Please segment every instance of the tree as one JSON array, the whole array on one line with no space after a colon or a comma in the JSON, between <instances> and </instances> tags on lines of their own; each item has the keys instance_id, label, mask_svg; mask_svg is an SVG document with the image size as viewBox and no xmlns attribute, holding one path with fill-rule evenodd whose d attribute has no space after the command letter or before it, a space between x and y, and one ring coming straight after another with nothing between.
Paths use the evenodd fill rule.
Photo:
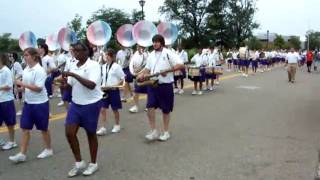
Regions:
<instances>
[{"instance_id":1,"label":"tree","mask_svg":"<svg viewBox=\"0 0 320 180\"><path fill-rule=\"evenodd\" d=\"M70 21L67 26L77 34L77 36L78 40L82 40L86 39L86 30L82 25L82 16L81 16L78 14L77 13L72 21L71 19L71 23Z\"/></svg>"},{"instance_id":2,"label":"tree","mask_svg":"<svg viewBox=\"0 0 320 180\"><path fill-rule=\"evenodd\" d=\"M276 37L274 41L274 46L279 49L283 49L285 46L285 41L281 35L276 35Z\"/></svg>"},{"instance_id":3,"label":"tree","mask_svg":"<svg viewBox=\"0 0 320 180\"><path fill-rule=\"evenodd\" d=\"M208 34L210 36L209 39L215 41L215 45L226 46L224 47L230 48L232 45L230 41L229 34L228 34L227 13L227 5L228 0L212 0L209 5L208 7L208 11L209 15L207 24Z\"/></svg>"},{"instance_id":4,"label":"tree","mask_svg":"<svg viewBox=\"0 0 320 180\"><path fill-rule=\"evenodd\" d=\"M262 45L263 46L261 42L257 37L254 36L250 38L249 39L246 43L246 45L247 45L249 49L254 50L258 50L262 49Z\"/></svg>"},{"instance_id":5,"label":"tree","mask_svg":"<svg viewBox=\"0 0 320 180\"><path fill-rule=\"evenodd\" d=\"M107 22L110 26L112 30L112 33L116 33L119 27L125 24L129 24L131 23L130 19L130 15L126 13L119 9L111 8L107 8L103 6L102 8L95 12L87 22L87 25L89 25L93 22L97 20L101 20ZM112 48L119 49L119 45L116 40L115 36L112 36L112 37L109 43L108 42L108 46Z\"/></svg>"},{"instance_id":6,"label":"tree","mask_svg":"<svg viewBox=\"0 0 320 180\"><path fill-rule=\"evenodd\" d=\"M228 19L227 19L230 30L229 28L229 37L233 42L236 47L240 47L243 43L245 39L250 38L252 35L252 31L260 26L254 21L254 16L256 11L255 0L229 0L228 3Z\"/></svg>"},{"instance_id":7,"label":"tree","mask_svg":"<svg viewBox=\"0 0 320 180\"><path fill-rule=\"evenodd\" d=\"M142 20L144 15L143 15L142 11L137 11L135 8L132 12L131 18L131 22L133 25L139 21L141 21Z\"/></svg>"},{"instance_id":8,"label":"tree","mask_svg":"<svg viewBox=\"0 0 320 180\"><path fill-rule=\"evenodd\" d=\"M12 39L11 37L11 33L5 33L1 35L0 36L0 52L4 53L13 52L17 52L21 51L19 47L19 44L17 39Z\"/></svg>"},{"instance_id":9,"label":"tree","mask_svg":"<svg viewBox=\"0 0 320 180\"><path fill-rule=\"evenodd\" d=\"M301 48L301 43L300 38L295 36L291 36L288 43L289 47L292 48L297 49L297 50Z\"/></svg>"},{"instance_id":10,"label":"tree","mask_svg":"<svg viewBox=\"0 0 320 180\"><path fill-rule=\"evenodd\" d=\"M180 30L181 34L185 37L189 37L195 46L200 46L203 41L209 41L205 36L206 28L206 21L208 14L207 8L209 4L209 0L165 0L164 5L159 8L160 13L165 15L169 20L176 21L179 23Z\"/></svg>"},{"instance_id":11,"label":"tree","mask_svg":"<svg viewBox=\"0 0 320 180\"><path fill-rule=\"evenodd\" d=\"M309 49L313 50L318 49L320 48L320 32L310 31L308 33L307 31L306 37L307 41L309 38Z\"/></svg>"}]
</instances>

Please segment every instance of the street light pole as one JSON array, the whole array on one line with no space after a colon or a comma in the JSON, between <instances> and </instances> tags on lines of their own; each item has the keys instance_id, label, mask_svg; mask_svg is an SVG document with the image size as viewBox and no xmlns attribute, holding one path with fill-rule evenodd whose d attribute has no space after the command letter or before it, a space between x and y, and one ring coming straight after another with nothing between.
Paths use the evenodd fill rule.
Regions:
<instances>
[{"instance_id":1,"label":"street light pole","mask_svg":"<svg viewBox=\"0 0 320 180\"><path fill-rule=\"evenodd\" d=\"M144 0L139 0L139 3L142 9L142 20L144 20L144 9L143 9L146 1Z\"/></svg>"}]
</instances>

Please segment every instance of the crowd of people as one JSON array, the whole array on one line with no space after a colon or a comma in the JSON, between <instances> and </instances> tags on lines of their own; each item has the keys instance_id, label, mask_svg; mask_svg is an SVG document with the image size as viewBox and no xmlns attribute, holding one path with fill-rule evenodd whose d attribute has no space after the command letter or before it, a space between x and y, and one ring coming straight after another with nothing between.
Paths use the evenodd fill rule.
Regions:
<instances>
[{"instance_id":1,"label":"crowd of people","mask_svg":"<svg viewBox=\"0 0 320 180\"><path fill-rule=\"evenodd\" d=\"M75 176L81 172L85 175L90 175L98 170L97 158L98 144L97 136L107 135L107 123L111 116L107 113L110 107L113 113L115 121L111 133L117 133L121 131L119 110L122 109L122 103L132 97L134 104L129 110L132 114L140 111L139 97L143 94L148 95L145 108L149 122L150 131L146 133L145 137L148 141L159 140L165 142L171 138L169 125L170 117L174 107L174 94L184 94L185 79L189 78L193 82L194 88L191 95L203 95L203 91L214 91L215 86L219 85L219 78L223 73L223 64L227 64L227 71L240 72L244 77L248 77L250 65L253 73L270 71L273 66L287 65L289 82L294 83L296 68L306 62L309 73L313 64L316 71L320 61L320 53L308 51L300 54L293 49L289 51L278 51L250 50L246 47L222 53L219 49L214 47L204 48L199 48L196 54L189 60L187 51L180 47L176 51L169 47L165 47L165 40L161 35L157 35L153 37L153 51L148 52L145 47L138 46L134 54L130 48L124 48L117 52L109 48L99 52L96 47L92 49L83 43L72 44L68 52L62 49L58 56L44 44L40 44L38 49L28 48L23 51L23 60L20 64L17 53L0 54L0 126L4 122L8 129L9 139L6 143L3 139L0 143L3 150L9 150L17 147L14 128L17 123L16 116L20 117L20 127L22 134L20 145L20 152L15 155L9 157L10 161L17 163L26 161L28 146L30 138L30 133L34 126L41 132L44 143L44 147L37 157L41 159L48 158L54 154L51 144L51 137L49 129L50 105L49 101L57 90L61 93L57 96L62 99L58 106L64 106L67 112L65 123L65 134L75 159L74 167L68 173L69 178ZM84 129L88 138L91 160L87 166L80 153L80 147L77 134L80 127ZM160 109L162 113L163 124L161 128L156 127L156 109ZM22 107L22 111L16 112L15 99ZM102 125L98 128L99 119Z\"/></svg>"}]
</instances>

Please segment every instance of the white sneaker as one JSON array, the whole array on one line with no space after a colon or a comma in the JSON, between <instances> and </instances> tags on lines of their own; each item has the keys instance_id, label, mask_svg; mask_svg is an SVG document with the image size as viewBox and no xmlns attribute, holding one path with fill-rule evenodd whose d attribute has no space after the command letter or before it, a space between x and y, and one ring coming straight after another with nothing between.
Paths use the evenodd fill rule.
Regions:
<instances>
[{"instance_id":1,"label":"white sneaker","mask_svg":"<svg viewBox=\"0 0 320 180\"><path fill-rule=\"evenodd\" d=\"M184 93L184 90L182 89L180 89L178 93L180 94L180 95Z\"/></svg>"},{"instance_id":2,"label":"white sneaker","mask_svg":"<svg viewBox=\"0 0 320 180\"><path fill-rule=\"evenodd\" d=\"M20 109L16 114L16 116L21 116L22 115L22 111Z\"/></svg>"},{"instance_id":3,"label":"white sneaker","mask_svg":"<svg viewBox=\"0 0 320 180\"><path fill-rule=\"evenodd\" d=\"M198 92L194 90L192 93L192 95L196 95L197 93Z\"/></svg>"},{"instance_id":4,"label":"white sneaker","mask_svg":"<svg viewBox=\"0 0 320 180\"><path fill-rule=\"evenodd\" d=\"M221 83L218 81L216 81L216 85L219 85Z\"/></svg>"},{"instance_id":5,"label":"white sneaker","mask_svg":"<svg viewBox=\"0 0 320 180\"><path fill-rule=\"evenodd\" d=\"M170 136L169 132L164 132L159 138L160 141L167 141L170 137Z\"/></svg>"},{"instance_id":6,"label":"white sneaker","mask_svg":"<svg viewBox=\"0 0 320 180\"><path fill-rule=\"evenodd\" d=\"M51 99L55 96L52 95L50 95L49 98Z\"/></svg>"},{"instance_id":7,"label":"white sneaker","mask_svg":"<svg viewBox=\"0 0 320 180\"><path fill-rule=\"evenodd\" d=\"M159 137L158 133L156 129L149 131L145 137L147 140L151 141L155 140Z\"/></svg>"},{"instance_id":8,"label":"white sneaker","mask_svg":"<svg viewBox=\"0 0 320 180\"><path fill-rule=\"evenodd\" d=\"M209 90L212 91L215 89L212 87L210 87Z\"/></svg>"},{"instance_id":9,"label":"white sneaker","mask_svg":"<svg viewBox=\"0 0 320 180\"><path fill-rule=\"evenodd\" d=\"M62 97L60 93L58 95L57 93L57 98L61 98Z\"/></svg>"},{"instance_id":10,"label":"white sneaker","mask_svg":"<svg viewBox=\"0 0 320 180\"><path fill-rule=\"evenodd\" d=\"M56 105L59 107L63 106L65 104L63 103L65 102L61 101Z\"/></svg>"},{"instance_id":11,"label":"white sneaker","mask_svg":"<svg viewBox=\"0 0 320 180\"><path fill-rule=\"evenodd\" d=\"M2 150L9 150L14 148L18 146L16 142L9 142L5 143L2 147Z\"/></svg>"},{"instance_id":12,"label":"white sneaker","mask_svg":"<svg viewBox=\"0 0 320 180\"><path fill-rule=\"evenodd\" d=\"M175 88L174 91L174 92L176 95L179 91L179 89Z\"/></svg>"},{"instance_id":13,"label":"white sneaker","mask_svg":"<svg viewBox=\"0 0 320 180\"><path fill-rule=\"evenodd\" d=\"M37 157L37 158L42 159L47 158L53 155L53 150L51 149L44 149Z\"/></svg>"},{"instance_id":14,"label":"white sneaker","mask_svg":"<svg viewBox=\"0 0 320 180\"><path fill-rule=\"evenodd\" d=\"M204 93L202 91L198 91L198 95L202 95Z\"/></svg>"},{"instance_id":15,"label":"white sneaker","mask_svg":"<svg viewBox=\"0 0 320 180\"><path fill-rule=\"evenodd\" d=\"M89 163L88 167L87 168L83 173L83 175L88 176L92 175L94 173L98 170L98 164L96 163L97 164Z\"/></svg>"},{"instance_id":16,"label":"white sneaker","mask_svg":"<svg viewBox=\"0 0 320 180\"><path fill-rule=\"evenodd\" d=\"M138 113L138 111L139 111L137 106L135 105L129 109L129 112L134 113Z\"/></svg>"},{"instance_id":17,"label":"white sneaker","mask_svg":"<svg viewBox=\"0 0 320 180\"><path fill-rule=\"evenodd\" d=\"M0 139L0 146L2 146L6 144L6 141L2 139Z\"/></svg>"},{"instance_id":18,"label":"white sneaker","mask_svg":"<svg viewBox=\"0 0 320 180\"><path fill-rule=\"evenodd\" d=\"M23 153L19 153L13 156L9 156L9 160L10 160L15 163L23 162L26 161L26 155L22 154Z\"/></svg>"},{"instance_id":19,"label":"white sneaker","mask_svg":"<svg viewBox=\"0 0 320 180\"><path fill-rule=\"evenodd\" d=\"M114 125L112 131L110 132L115 133L119 133L121 129L120 125Z\"/></svg>"},{"instance_id":20,"label":"white sneaker","mask_svg":"<svg viewBox=\"0 0 320 180\"><path fill-rule=\"evenodd\" d=\"M103 127L99 128L99 130L95 133L99 136L103 136L107 134L107 129L104 127Z\"/></svg>"},{"instance_id":21,"label":"white sneaker","mask_svg":"<svg viewBox=\"0 0 320 180\"><path fill-rule=\"evenodd\" d=\"M86 168L86 164L85 161L82 160L81 162L76 162L74 166L68 173L68 177L72 177L77 176L80 172L81 171Z\"/></svg>"}]
</instances>

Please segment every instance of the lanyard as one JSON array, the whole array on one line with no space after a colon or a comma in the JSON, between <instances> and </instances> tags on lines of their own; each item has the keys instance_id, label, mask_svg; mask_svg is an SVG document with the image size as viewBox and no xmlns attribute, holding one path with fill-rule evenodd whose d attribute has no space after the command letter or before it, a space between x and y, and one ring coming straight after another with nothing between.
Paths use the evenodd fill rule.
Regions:
<instances>
[{"instance_id":1,"label":"lanyard","mask_svg":"<svg viewBox=\"0 0 320 180\"><path fill-rule=\"evenodd\" d=\"M107 78L108 80L109 73L114 62L113 60L111 63L111 64L106 66L106 77L105 78L107 84Z\"/></svg>"}]
</instances>

